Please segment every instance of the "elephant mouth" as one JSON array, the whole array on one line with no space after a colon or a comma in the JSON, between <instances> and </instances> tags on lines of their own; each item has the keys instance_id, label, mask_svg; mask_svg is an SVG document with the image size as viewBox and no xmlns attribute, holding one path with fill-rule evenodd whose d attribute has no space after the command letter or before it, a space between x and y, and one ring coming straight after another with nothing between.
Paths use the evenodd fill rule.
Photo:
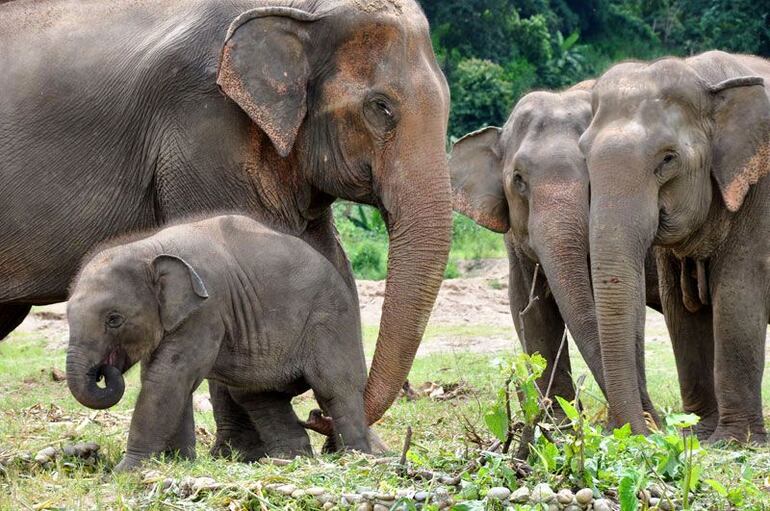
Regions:
<instances>
[{"instance_id":1,"label":"elephant mouth","mask_svg":"<svg viewBox=\"0 0 770 511\"><path fill-rule=\"evenodd\" d=\"M109 352L94 369L94 370L98 371L99 380L103 375L105 366L110 366L115 368L120 371L121 374L125 373L133 364L132 364L128 355L124 349L120 347L118 347Z\"/></svg>"}]
</instances>

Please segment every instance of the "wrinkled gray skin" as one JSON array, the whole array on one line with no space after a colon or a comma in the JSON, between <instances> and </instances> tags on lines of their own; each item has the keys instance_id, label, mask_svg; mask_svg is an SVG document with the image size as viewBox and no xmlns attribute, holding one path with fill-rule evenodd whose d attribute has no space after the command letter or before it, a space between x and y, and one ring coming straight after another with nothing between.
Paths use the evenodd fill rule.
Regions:
<instances>
[{"instance_id":1,"label":"wrinkled gray skin","mask_svg":"<svg viewBox=\"0 0 770 511\"><path fill-rule=\"evenodd\" d=\"M397 395L410 368L443 277L451 237L451 201L445 146L449 101L448 88L434 56L425 17L414 0L239 0L235 1L203 0L20 0L0 5L0 334L2 339L22 321L32 305L62 301L84 255L101 241L130 232L148 230L183 217L221 211L243 211L272 227L299 237L323 254L354 289L348 262L336 236L330 205L338 197L376 206L386 219L390 240L389 269L378 342L367 385L365 401L369 423L379 419ZM242 420L245 412L212 383L212 397L221 427L217 439L224 443L250 437ZM314 425L320 431L331 433L329 422Z\"/></svg>"},{"instance_id":2,"label":"wrinkled gray skin","mask_svg":"<svg viewBox=\"0 0 770 511\"><path fill-rule=\"evenodd\" d=\"M602 391L606 393L588 261L588 227L589 185L587 167L578 145L579 137L591 122L590 90L593 82L587 81L562 92L537 91L527 94L517 104L503 128L490 127L466 136L454 145L450 159L450 169L455 209L494 231L504 233L509 257L509 297L514 324L520 339L526 338L526 348L529 353L540 352L548 361L548 369L538 383L545 394L556 359L566 323L580 352ZM550 394L572 399L574 394L568 350L565 346L559 358ZM642 337L637 348L638 384L645 401L645 411L658 418L647 394L644 369L643 342ZM648 258L650 278L647 293L649 306L660 310L653 256ZM534 289L539 301L524 315L524 333L518 315L528 304L536 263L542 266Z\"/></svg>"},{"instance_id":3,"label":"wrinkled gray skin","mask_svg":"<svg viewBox=\"0 0 770 511\"><path fill-rule=\"evenodd\" d=\"M770 295L770 136L770 62L756 57L711 52L686 59L667 58L650 63L625 63L612 67L593 88L594 119L579 143L587 161L591 185L590 238L592 274L610 408L618 423L629 422L636 433L646 432L633 357L635 339L644 334L643 262L650 245L666 248L658 256L662 303L670 331L682 329L699 334L684 337L688 342L674 344L685 409L701 415L706 421L701 433L714 441L730 439L763 442L766 438L762 412L761 387Z\"/></svg>"},{"instance_id":4,"label":"wrinkled gray skin","mask_svg":"<svg viewBox=\"0 0 770 511\"><path fill-rule=\"evenodd\" d=\"M67 359L67 379L71 392L83 405L100 408L115 405L121 397L122 373L140 361L142 386L132 419L126 455L115 470L129 470L151 455L171 450L193 458L195 451L192 393L204 378L217 382L245 410L261 441L262 455L289 456L312 453L308 436L291 407L291 398L311 388L333 419L342 446L366 452L370 451L363 402L366 373L357 300L331 263L299 238L273 231L244 216L222 216L170 227L147 238L99 251L84 267L76 280L68 306L70 337ZM117 369L114 374L106 373L107 384L103 389L95 384L106 368Z\"/></svg>"}]
</instances>

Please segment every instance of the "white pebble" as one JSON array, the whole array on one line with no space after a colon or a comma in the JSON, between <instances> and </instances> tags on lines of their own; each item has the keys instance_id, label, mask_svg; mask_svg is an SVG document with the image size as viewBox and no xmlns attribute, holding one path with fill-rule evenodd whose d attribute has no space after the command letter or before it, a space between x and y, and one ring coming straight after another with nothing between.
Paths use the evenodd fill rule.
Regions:
<instances>
[{"instance_id":1,"label":"white pebble","mask_svg":"<svg viewBox=\"0 0 770 511\"><path fill-rule=\"evenodd\" d=\"M377 503L373 505L373 511L389 511L389 507L385 505Z\"/></svg>"},{"instance_id":2,"label":"white pebble","mask_svg":"<svg viewBox=\"0 0 770 511\"><path fill-rule=\"evenodd\" d=\"M365 502L358 505L360 506L356 507L357 511L372 511L373 509L372 505L367 502Z\"/></svg>"},{"instance_id":3,"label":"white pebble","mask_svg":"<svg viewBox=\"0 0 770 511\"><path fill-rule=\"evenodd\" d=\"M593 506L593 510L596 511L612 511L612 508L609 501L605 499L598 499L594 501Z\"/></svg>"},{"instance_id":4,"label":"white pebble","mask_svg":"<svg viewBox=\"0 0 770 511\"><path fill-rule=\"evenodd\" d=\"M555 496L553 491L548 484L544 483L540 483L533 488L531 495L531 500L536 503L547 503L551 501Z\"/></svg>"},{"instance_id":5,"label":"white pebble","mask_svg":"<svg viewBox=\"0 0 770 511\"><path fill-rule=\"evenodd\" d=\"M291 497L295 499L299 499L305 496L306 495L306 491L302 489L298 489L291 493Z\"/></svg>"},{"instance_id":6,"label":"white pebble","mask_svg":"<svg viewBox=\"0 0 770 511\"><path fill-rule=\"evenodd\" d=\"M418 501L419 502L423 502L427 500L430 496L430 493L426 491L417 491L414 496L414 500Z\"/></svg>"},{"instance_id":7,"label":"white pebble","mask_svg":"<svg viewBox=\"0 0 770 511\"><path fill-rule=\"evenodd\" d=\"M275 491L279 493L287 496L291 496L297 489L294 485L290 484L286 484L275 488Z\"/></svg>"},{"instance_id":8,"label":"white pebble","mask_svg":"<svg viewBox=\"0 0 770 511\"><path fill-rule=\"evenodd\" d=\"M511 494L511 492L508 488L504 487L493 487L488 491L487 496L488 499L496 500L501 501L508 499Z\"/></svg>"},{"instance_id":9,"label":"white pebble","mask_svg":"<svg viewBox=\"0 0 770 511\"><path fill-rule=\"evenodd\" d=\"M567 489L562 489L557 493L556 497L558 502L563 505L567 505L573 503L574 496L571 490Z\"/></svg>"},{"instance_id":10,"label":"white pebble","mask_svg":"<svg viewBox=\"0 0 770 511\"><path fill-rule=\"evenodd\" d=\"M323 510L327 511L334 507L335 504L332 502L325 502L322 507Z\"/></svg>"},{"instance_id":11,"label":"white pebble","mask_svg":"<svg viewBox=\"0 0 770 511\"><path fill-rule=\"evenodd\" d=\"M593 491L588 488L583 488L576 493L576 499L578 503L583 506L587 506L589 504L593 501Z\"/></svg>"},{"instance_id":12,"label":"white pebble","mask_svg":"<svg viewBox=\"0 0 770 511\"><path fill-rule=\"evenodd\" d=\"M305 490L305 494L313 496L318 496L322 495L326 492L324 488L318 487L312 487Z\"/></svg>"},{"instance_id":13,"label":"white pebble","mask_svg":"<svg viewBox=\"0 0 770 511\"><path fill-rule=\"evenodd\" d=\"M530 497L530 491L527 486L522 486L513 492L510 496L510 501L517 504L523 504L528 502Z\"/></svg>"}]
</instances>

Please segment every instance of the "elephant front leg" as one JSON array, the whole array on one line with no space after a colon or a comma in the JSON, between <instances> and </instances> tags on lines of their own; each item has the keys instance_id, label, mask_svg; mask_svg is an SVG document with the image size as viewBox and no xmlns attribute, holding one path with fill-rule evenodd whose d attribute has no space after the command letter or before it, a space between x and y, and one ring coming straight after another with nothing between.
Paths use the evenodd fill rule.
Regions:
<instances>
[{"instance_id":1,"label":"elephant front leg","mask_svg":"<svg viewBox=\"0 0 770 511\"><path fill-rule=\"evenodd\" d=\"M536 265L518 250L509 246L509 291L510 307L515 329L522 346L528 354L540 353L546 360L547 367L543 375L536 383L544 395L550 389L549 397L559 396L568 400L574 400L575 391L571 373L571 365L567 343L565 342L559 355L565 330L565 323L555 301L548 288L548 284L541 271L537 276L533 296L538 299L529 307L531 288ZM554 412L560 420L565 417L560 407L555 407Z\"/></svg>"},{"instance_id":2,"label":"elephant front leg","mask_svg":"<svg viewBox=\"0 0 770 511\"><path fill-rule=\"evenodd\" d=\"M698 415L701 419L694 431L700 439L707 439L715 431L719 418L719 409L714 382L714 335L712 307L704 304L697 312L691 312L684 306L680 262L665 249L656 249L661 304L671 340L676 363L682 401L684 411Z\"/></svg>"},{"instance_id":3,"label":"elephant front leg","mask_svg":"<svg viewBox=\"0 0 770 511\"><path fill-rule=\"evenodd\" d=\"M762 410L761 389L765 357L765 340L768 321L766 287L764 283L757 285L755 275L737 276L733 274L716 281L712 297L714 314L715 381L716 395L719 407L719 420L716 430L709 438L710 442L728 440L763 443L767 440ZM751 265L742 264L742 270ZM732 264L733 268L740 265Z\"/></svg>"},{"instance_id":4,"label":"elephant front leg","mask_svg":"<svg viewBox=\"0 0 770 511\"><path fill-rule=\"evenodd\" d=\"M209 389L217 431L215 443L211 451L212 456L224 458L234 458L244 462L255 462L267 455L267 449L246 410L236 403L231 395L227 385L209 379Z\"/></svg>"},{"instance_id":5,"label":"elephant front leg","mask_svg":"<svg viewBox=\"0 0 770 511\"><path fill-rule=\"evenodd\" d=\"M230 392L233 398L241 408L247 412L259 435L262 440L266 454L273 457L281 457L312 456L312 449L308 435L302 426L292 407L290 395L277 392L251 392L230 387Z\"/></svg>"},{"instance_id":6,"label":"elephant front leg","mask_svg":"<svg viewBox=\"0 0 770 511\"><path fill-rule=\"evenodd\" d=\"M182 451L183 455L194 457L194 423L192 417L192 394L202 380L202 376L206 371L197 365L202 362L196 353L185 352L181 342L171 342L172 349L162 346L154 355L151 362L143 364L141 379L142 388L132 417L126 453L123 459L115 468L115 472L123 472L135 469L146 459L173 449Z\"/></svg>"}]
</instances>

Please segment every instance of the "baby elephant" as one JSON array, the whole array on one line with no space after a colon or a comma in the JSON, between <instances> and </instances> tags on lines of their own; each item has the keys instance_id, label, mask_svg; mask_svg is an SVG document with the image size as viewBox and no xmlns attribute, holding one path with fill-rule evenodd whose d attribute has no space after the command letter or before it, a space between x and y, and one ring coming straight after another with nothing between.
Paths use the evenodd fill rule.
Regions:
<instances>
[{"instance_id":1,"label":"baby elephant","mask_svg":"<svg viewBox=\"0 0 770 511\"><path fill-rule=\"evenodd\" d=\"M356 296L331 263L300 239L273 231L244 216L222 216L166 228L147 238L107 248L86 262L75 282L68 308L70 339L67 360L67 381L76 399L85 406L101 409L116 405L124 391L123 373L141 360L141 389L132 419L126 455L116 470L131 470L147 457L164 452L177 452L186 457L195 457L192 393L205 377L222 384L248 415L265 455L312 454L308 436L291 407L290 399L310 388L335 424L338 446L370 452L363 402L366 373ZM104 387L96 385L104 377Z\"/></svg>"}]
</instances>

